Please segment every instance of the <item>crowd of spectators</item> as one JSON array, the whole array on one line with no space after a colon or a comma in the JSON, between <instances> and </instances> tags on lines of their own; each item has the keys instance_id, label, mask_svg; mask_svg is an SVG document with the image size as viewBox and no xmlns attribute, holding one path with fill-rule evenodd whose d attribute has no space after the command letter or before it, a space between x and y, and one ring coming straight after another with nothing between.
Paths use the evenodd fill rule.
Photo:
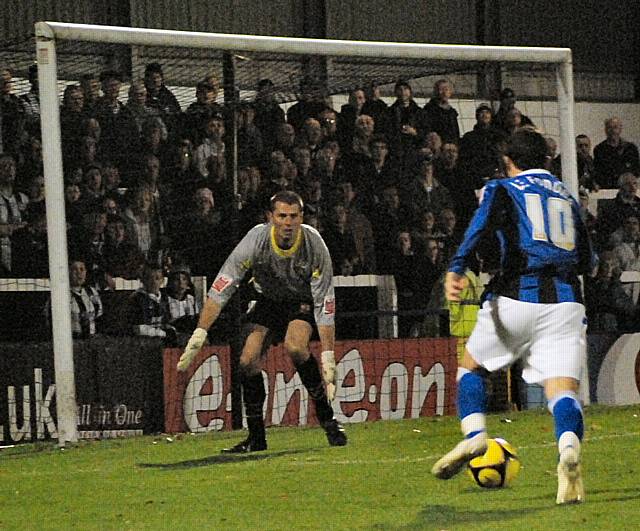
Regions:
<instances>
[{"instance_id":1,"label":"crowd of spectators","mask_svg":"<svg viewBox=\"0 0 640 531\"><path fill-rule=\"evenodd\" d=\"M335 110L321 83L305 78L298 101L284 112L269 78L257 83L255 99L232 108L218 104L219 82L211 75L196 84L195 101L183 109L165 82L161 64L147 64L144 79L131 81L126 103L119 99L123 78L116 70L87 75L65 88L60 111L67 223L75 306L98 318L102 313L100 293L114 288L114 278L141 279L144 286L131 298L130 332L155 336L189 328L198 307L188 296L189 274L213 277L236 242L252 225L264 221L270 195L285 188L298 192L305 200L305 221L320 230L330 250L336 275L385 274L395 275L401 310L424 309L470 219L485 181L503 175L501 153L507 138L517 129L536 125L517 108L514 91L505 87L496 110L486 103L476 108L474 129L461 136L456 109L452 106L453 86L446 78L436 81L431 99L421 108L414 99L411 84L401 79L394 86L394 103L383 102L375 83L351 90L348 103ZM46 226L37 68L29 68L30 91L18 97L13 93L11 69L0 70L0 277L48 277ZM583 134L575 138L583 214L600 252L604 253L600 273L586 281L587 301L601 299L600 293L624 269L640 270L640 200L636 195L640 165L636 145L623 139L621 119L613 117L605 121L606 139L591 152L591 140ZM638 326L637 311L629 318L629 290L623 285L604 318L598 304L589 307L595 322L611 326ZM235 191L227 172L228 123L234 111L237 125L238 181ZM586 207L587 193L602 188L619 188L616 198L595 217ZM551 137L548 169L561 177L561 161ZM96 330L76 319L73 332L83 336ZM415 320L403 321L402 335L409 335ZM157 278L171 277L167 290L160 290Z\"/></svg>"}]
</instances>

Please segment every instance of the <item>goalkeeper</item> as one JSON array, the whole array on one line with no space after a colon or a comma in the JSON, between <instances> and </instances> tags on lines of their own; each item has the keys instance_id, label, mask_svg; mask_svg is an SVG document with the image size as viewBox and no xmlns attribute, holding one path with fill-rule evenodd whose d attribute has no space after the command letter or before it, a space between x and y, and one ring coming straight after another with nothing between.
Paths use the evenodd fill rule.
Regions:
<instances>
[{"instance_id":1,"label":"goalkeeper","mask_svg":"<svg viewBox=\"0 0 640 531\"><path fill-rule=\"evenodd\" d=\"M334 324L335 304L331 258L327 248L319 233L313 228L303 224L303 202L299 195L290 191L280 191L271 198L269 222L258 225L249 231L226 260L211 287L196 328L177 365L179 371L185 371L205 342L207 331L217 319L222 309L235 292L248 270L253 272L252 282L258 294L256 303L249 312L251 330L244 343L240 359L241 382L249 432L247 439L224 451L232 453L242 453L265 450L267 446L262 411L266 396L260 365L261 357L273 340L284 340L284 345L315 405L316 414L331 446L344 446L348 441L342 425L334 418L330 402L335 394ZM316 324L322 348L322 376L316 359L309 352L309 342L314 329Z\"/></svg>"}]
</instances>

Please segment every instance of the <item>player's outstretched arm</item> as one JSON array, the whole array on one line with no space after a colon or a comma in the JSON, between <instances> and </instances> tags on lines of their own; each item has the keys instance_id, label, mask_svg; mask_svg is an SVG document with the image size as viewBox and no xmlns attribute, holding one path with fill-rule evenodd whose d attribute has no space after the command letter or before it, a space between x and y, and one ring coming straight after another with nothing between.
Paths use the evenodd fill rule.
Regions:
<instances>
[{"instance_id":1,"label":"player's outstretched arm","mask_svg":"<svg viewBox=\"0 0 640 531\"><path fill-rule=\"evenodd\" d=\"M467 277L464 275L459 275L454 272L450 271L446 273L445 282L445 295L447 299L452 302L459 302L462 290L466 288L468 281Z\"/></svg>"},{"instance_id":2,"label":"player's outstretched arm","mask_svg":"<svg viewBox=\"0 0 640 531\"><path fill-rule=\"evenodd\" d=\"M207 331L217 319L221 311L222 307L208 297L200 314L198 324L187 344L184 351L179 360L177 367L178 371L185 371L189 366L204 344L207 337Z\"/></svg>"}]
</instances>

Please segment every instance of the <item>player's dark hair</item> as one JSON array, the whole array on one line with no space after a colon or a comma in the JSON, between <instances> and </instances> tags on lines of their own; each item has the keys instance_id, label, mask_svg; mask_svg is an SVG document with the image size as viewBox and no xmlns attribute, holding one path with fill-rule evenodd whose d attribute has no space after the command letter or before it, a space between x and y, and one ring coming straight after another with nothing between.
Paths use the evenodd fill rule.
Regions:
<instances>
[{"instance_id":1,"label":"player's dark hair","mask_svg":"<svg viewBox=\"0 0 640 531\"><path fill-rule=\"evenodd\" d=\"M300 195L295 192L288 190L282 190L273 195L270 200L270 209L272 212L275 210L275 206L277 202L281 202L290 205L298 205L302 213L304 208L304 204L302 199Z\"/></svg>"},{"instance_id":2,"label":"player's dark hair","mask_svg":"<svg viewBox=\"0 0 640 531\"><path fill-rule=\"evenodd\" d=\"M534 131L524 129L515 132L508 140L505 153L513 162L515 166L521 170L527 170L537 168L544 168L546 160L549 155L549 150L546 141L542 135Z\"/></svg>"}]
</instances>

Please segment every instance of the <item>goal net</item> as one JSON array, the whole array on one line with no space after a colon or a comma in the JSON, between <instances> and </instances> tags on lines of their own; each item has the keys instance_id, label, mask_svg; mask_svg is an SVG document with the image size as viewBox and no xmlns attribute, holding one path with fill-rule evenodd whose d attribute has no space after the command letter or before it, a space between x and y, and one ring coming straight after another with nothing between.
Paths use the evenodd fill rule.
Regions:
<instances>
[{"instance_id":1,"label":"goal net","mask_svg":"<svg viewBox=\"0 0 640 531\"><path fill-rule=\"evenodd\" d=\"M341 41L199 33L46 22L36 24L36 56L39 85L48 236L50 283L33 290L50 292L55 371L58 432L61 444L77 439L81 411L75 397L73 324L67 310L74 302L70 293L68 260L76 255L73 224L86 222L82 230L103 230L108 217L84 219L76 207L76 188L88 197L99 180L101 209L128 208L138 220L150 211L138 212L148 201L159 218L156 226L131 224L147 261L157 261L165 272L184 270L210 281L235 241L262 216L262 204L250 200L260 178L264 191L291 173L304 176L311 166L307 201L318 208L308 213L318 224L329 223L333 204L341 202L343 189L335 186L319 201L310 182L357 180L353 173L340 177L333 155L345 165L348 156L371 157L370 146L357 142L360 134L366 137L366 125L355 125L363 98L375 120L374 137L385 136L391 153L404 139L389 139L389 112L378 110L394 104L398 87L409 87L414 101L421 109L433 96L436 82L446 79L453 91L449 104L456 110L460 137L474 128L477 108L484 103L496 113L501 90L509 86L517 97L517 107L542 133L555 140L562 154L562 177L577 196L574 141L572 57L568 49L465 46ZM428 368L411 359L423 347L407 347L407 361L390 345L383 346L390 373L385 370L358 385L358 365L370 363L367 347L351 349L345 343L343 374L343 420L357 417L359 401L373 400L386 411L368 411L368 418L396 418L420 414L424 407L438 414L452 411L453 403L444 395L426 399L430 389L454 384L454 362L439 382L444 366L433 350ZM344 296L343 308L351 320L338 328L339 339L374 339L447 334L422 325L428 320L410 304L398 315L398 293L379 295L380 290L395 290L395 285L375 279L395 276L393 271L365 267L368 279L356 276L362 299ZM232 395L229 385L213 393L211 387L229 368L219 368L221 356L209 355L183 385L184 395L164 400L166 410L180 413L175 429L218 430L221 424L202 411L230 411ZM277 424L287 418L286 400L300 388L287 367L264 373L272 390L270 422ZM411 144L422 149L438 150L437 143L425 128ZM361 301L370 300L374 324L358 320L357 310L367 305ZM30 290L28 282L7 281L5 291ZM318 123L325 140L318 149L312 138ZM193 210L202 210L208 233L193 218ZM225 333L234 330L236 316L230 315ZM347 268L336 273L348 277L360 271ZM119 283L117 287L132 291L138 284ZM109 187L113 204L105 200L104 187ZM24 77L18 85L25 94L29 88ZM115 282L103 287L117 291ZM409 179L408 161L402 170ZM201 259L208 240L206 262ZM436 317L441 307L430 306ZM443 140L457 145L459 138ZM129 270L122 277L135 278Z\"/></svg>"}]
</instances>

